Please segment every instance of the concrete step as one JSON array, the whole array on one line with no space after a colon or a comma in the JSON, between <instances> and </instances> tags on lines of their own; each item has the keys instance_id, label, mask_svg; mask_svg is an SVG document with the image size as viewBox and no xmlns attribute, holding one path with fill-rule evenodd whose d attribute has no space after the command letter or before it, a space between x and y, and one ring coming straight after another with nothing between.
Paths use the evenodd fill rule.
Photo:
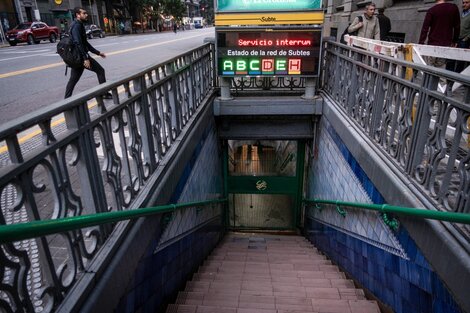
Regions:
<instances>
[{"instance_id":1,"label":"concrete step","mask_svg":"<svg viewBox=\"0 0 470 313\"><path fill-rule=\"evenodd\" d=\"M227 292L223 290L208 290L204 291L194 292L183 291L178 294L176 304L191 304L202 305L204 299L211 299L217 296L224 298L237 297L239 301L242 299L251 299L263 302L269 300L273 302L280 300L286 300L283 298L293 298L312 299L312 298L296 296L291 297L268 295L257 295L240 293L236 293L232 290ZM323 295L332 296L332 295L336 296L341 300L366 300L363 291L359 289L345 288L339 288L328 293L323 289ZM326 299L335 300L330 298L325 297ZM321 296L318 292L317 294Z\"/></svg>"},{"instance_id":2,"label":"concrete step","mask_svg":"<svg viewBox=\"0 0 470 313\"><path fill-rule=\"evenodd\" d=\"M179 293L176 303L169 306L167 312L202 313L208 312L257 313L287 313L306 312L329 313L380 313L377 302L366 300L363 290L356 289L353 282L324 256L315 249L305 238L296 236L279 236L259 235L255 236L241 235L240 237L228 236L224 241L210 256L193 276L192 280L187 282L185 290Z\"/></svg>"},{"instance_id":3,"label":"concrete step","mask_svg":"<svg viewBox=\"0 0 470 313\"><path fill-rule=\"evenodd\" d=\"M224 300L208 300L203 304L172 304L167 307L167 313L252 313L296 313L304 312L327 313L381 313L375 301L366 300L333 300L294 298L286 298L273 300L256 297L255 299L245 298L236 303Z\"/></svg>"},{"instance_id":4,"label":"concrete step","mask_svg":"<svg viewBox=\"0 0 470 313\"><path fill-rule=\"evenodd\" d=\"M209 282L213 284L223 283L228 282L232 283L239 282L243 284L247 284L257 282L261 283L268 286L286 286L321 287L337 287L356 288L352 280L341 278L337 279L335 278L331 279L327 278L302 278L292 277L286 276L284 280L278 279L277 277L275 281L268 277L259 277L253 276L253 279L250 279L248 274L244 277L233 277L226 279L215 279L195 277L193 275L192 282Z\"/></svg>"},{"instance_id":5,"label":"concrete step","mask_svg":"<svg viewBox=\"0 0 470 313\"><path fill-rule=\"evenodd\" d=\"M304 297L324 299L340 299L344 298L353 299L363 299L363 294L362 290L356 289L352 286L308 286L276 285L267 285L257 282L248 282L244 283L228 282L217 283L197 282L191 281L186 283L185 292L199 292L209 294L213 293L239 295L277 296L283 297Z\"/></svg>"}]
</instances>

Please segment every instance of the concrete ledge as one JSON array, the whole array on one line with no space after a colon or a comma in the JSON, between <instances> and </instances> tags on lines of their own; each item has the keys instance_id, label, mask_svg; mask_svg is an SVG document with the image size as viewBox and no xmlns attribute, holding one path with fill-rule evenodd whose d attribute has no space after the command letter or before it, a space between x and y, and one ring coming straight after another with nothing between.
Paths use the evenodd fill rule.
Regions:
<instances>
[{"instance_id":1,"label":"concrete ledge","mask_svg":"<svg viewBox=\"0 0 470 313\"><path fill-rule=\"evenodd\" d=\"M387 203L403 206L432 209L432 205L410 181L405 174L398 171L394 166L367 137L360 132L356 125L349 122L348 116L339 109L333 101L326 97L323 113L331 124L372 182L384 197ZM463 311L470 312L470 299L467 286L470 286L470 256L468 252L468 242L448 223L436 221L400 217L400 221L404 226L432 267L448 288Z\"/></svg>"},{"instance_id":2,"label":"concrete ledge","mask_svg":"<svg viewBox=\"0 0 470 313\"><path fill-rule=\"evenodd\" d=\"M214 116L232 116L255 115L321 115L323 99L320 97L313 99L304 99L300 97L290 96L286 96L282 97L238 97L231 100L224 100L216 99L214 102Z\"/></svg>"},{"instance_id":3,"label":"concrete ledge","mask_svg":"<svg viewBox=\"0 0 470 313\"><path fill-rule=\"evenodd\" d=\"M314 135L314 120L309 116L257 116L228 116L219 118L218 125L218 134L220 139L263 139L284 140L311 139Z\"/></svg>"}]
</instances>

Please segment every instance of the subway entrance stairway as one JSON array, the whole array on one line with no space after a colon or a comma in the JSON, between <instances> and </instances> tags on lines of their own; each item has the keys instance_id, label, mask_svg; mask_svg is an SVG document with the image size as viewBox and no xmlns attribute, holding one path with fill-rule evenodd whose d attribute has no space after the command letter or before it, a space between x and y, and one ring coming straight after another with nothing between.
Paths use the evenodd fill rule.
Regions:
<instances>
[{"instance_id":1,"label":"subway entrance stairway","mask_svg":"<svg viewBox=\"0 0 470 313\"><path fill-rule=\"evenodd\" d=\"M293 235L273 235L262 233L255 234L230 232L225 237L186 284L184 291L180 291L175 304L169 304L166 313L199 313L203 312L254 313L316 312L321 313L373 313L380 312L377 302L366 299L363 290L356 288L352 280L347 279L344 273L321 253L304 237Z\"/></svg>"}]
</instances>

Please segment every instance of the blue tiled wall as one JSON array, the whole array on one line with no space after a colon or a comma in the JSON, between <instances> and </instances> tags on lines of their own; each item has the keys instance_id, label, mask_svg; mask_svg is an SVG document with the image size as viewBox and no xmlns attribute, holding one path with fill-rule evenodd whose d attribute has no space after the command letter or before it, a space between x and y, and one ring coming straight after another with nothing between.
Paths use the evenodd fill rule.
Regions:
<instances>
[{"instance_id":1,"label":"blue tiled wall","mask_svg":"<svg viewBox=\"0 0 470 313\"><path fill-rule=\"evenodd\" d=\"M169 222L165 223L165 228L156 229L155 241L146 254L140 261L133 280L129 286L127 294L121 298L117 312L159 312L182 287L220 240L222 233L222 220L220 214L220 206L207 208L190 208L183 213L175 214ZM222 153L218 153L217 137L215 123L208 126L189 161L186 165L173 194L171 198L171 203L204 200L219 197L222 189L222 172L221 157ZM183 222L189 217L193 220L190 224ZM194 223L195 219L199 223Z\"/></svg>"},{"instance_id":2,"label":"blue tiled wall","mask_svg":"<svg viewBox=\"0 0 470 313\"><path fill-rule=\"evenodd\" d=\"M339 224L325 219L330 215L309 213L306 217L305 227L307 235L312 242L363 286L373 293L380 301L393 309L396 313L455 312L460 312L459 308L442 282L433 270L403 226L394 234L402 253L391 253L387 247L382 247L362 238ZM310 189L308 194L310 198L338 199L344 191L336 189L345 187L348 177L340 177L354 172L357 182L350 192L360 196L360 189L367 194L369 202L379 204L384 202L383 197L367 176L341 139L325 118L323 118L320 132L319 147L323 149L328 149L330 154L326 159L340 158L349 169L333 164L329 164L320 157L311 161L309 180ZM325 177L334 177L335 182L325 187L322 183ZM366 227L373 227L372 223L380 223L379 219L374 220L374 216L369 216L367 220L371 223ZM348 214L346 219L354 219L358 215ZM357 220L353 223L365 223ZM319 157L323 151L318 152ZM338 154L333 157L331 153Z\"/></svg>"}]
</instances>

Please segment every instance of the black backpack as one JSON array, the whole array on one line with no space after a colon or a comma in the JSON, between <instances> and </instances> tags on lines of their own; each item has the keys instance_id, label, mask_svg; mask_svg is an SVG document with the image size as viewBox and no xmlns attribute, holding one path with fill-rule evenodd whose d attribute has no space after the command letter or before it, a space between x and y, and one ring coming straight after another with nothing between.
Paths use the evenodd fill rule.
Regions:
<instances>
[{"instance_id":1,"label":"black backpack","mask_svg":"<svg viewBox=\"0 0 470 313\"><path fill-rule=\"evenodd\" d=\"M73 68L79 68L83 66L83 58L79 50L73 41L70 32L69 34L65 34L63 38L59 42L57 45L57 52L61 57L68 67ZM74 26L73 24L71 28Z\"/></svg>"},{"instance_id":2,"label":"black backpack","mask_svg":"<svg viewBox=\"0 0 470 313\"><path fill-rule=\"evenodd\" d=\"M346 28L341 36L340 41L341 43L346 44L346 42L344 38L346 34L353 36L357 36L358 32L358 30L355 31L350 33L348 32L348 28L350 27L352 23L350 23ZM359 22L363 22L363 20L362 16L358 16L358 18Z\"/></svg>"}]
</instances>

